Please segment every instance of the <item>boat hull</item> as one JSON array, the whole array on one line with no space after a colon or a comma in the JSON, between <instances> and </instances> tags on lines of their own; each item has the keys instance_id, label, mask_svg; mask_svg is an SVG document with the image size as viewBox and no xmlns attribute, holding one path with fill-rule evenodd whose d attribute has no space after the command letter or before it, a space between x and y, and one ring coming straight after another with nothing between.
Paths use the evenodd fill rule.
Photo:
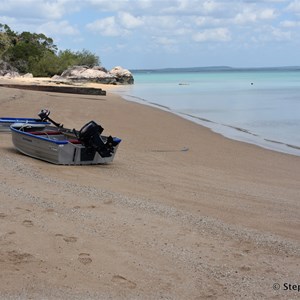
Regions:
<instances>
[{"instance_id":1,"label":"boat hull","mask_svg":"<svg viewBox=\"0 0 300 300\"><path fill-rule=\"evenodd\" d=\"M88 149L77 141L67 140L62 134L47 136L36 135L32 133L19 130L11 126L12 137L12 141L16 149L20 152L31 157L46 161L54 164L63 165L79 165L102 164L106 164L112 162L116 153L120 139L114 149L114 153L109 157L102 157L94 150ZM101 137L104 139L107 137Z\"/></svg>"},{"instance_id":2,"label":"boat hull","mask_svg":"<svg viewBox=\"0 0 300 300\"><path fill-rule=\"evenodd\" d=\"M41 120L32 118L20 118L2 117L4 118L0 118L0 132L10 132L10 126L15 123L30 124L33 126L41 126L41 128L46 125L48 125L51 123L47 122L42 122Z\"/></svg>"}]
</instances>

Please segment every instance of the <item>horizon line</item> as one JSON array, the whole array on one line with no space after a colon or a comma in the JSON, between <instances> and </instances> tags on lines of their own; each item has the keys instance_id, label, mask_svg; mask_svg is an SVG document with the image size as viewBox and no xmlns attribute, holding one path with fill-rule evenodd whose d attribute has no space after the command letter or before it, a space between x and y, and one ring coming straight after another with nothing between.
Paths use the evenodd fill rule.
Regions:
<instances>
[{"instance_id":1,"label":"horizon line","mask_svg":"<svg viewBox=\"0 0 300 300\"><path fill-rule=\"evenodd\" d=\"M276 69L295 70L300 70L300 66L294 65L296 66L284 66L264 67L241 67L221 66L211 66L191 67L174 67L154 68L130 68L129 70L134 72L135 71L162 71L183 70L195 70L193 71L202 70L225 70L223 71L230 70L272 70Z\"/></svg>"}]
</instances>

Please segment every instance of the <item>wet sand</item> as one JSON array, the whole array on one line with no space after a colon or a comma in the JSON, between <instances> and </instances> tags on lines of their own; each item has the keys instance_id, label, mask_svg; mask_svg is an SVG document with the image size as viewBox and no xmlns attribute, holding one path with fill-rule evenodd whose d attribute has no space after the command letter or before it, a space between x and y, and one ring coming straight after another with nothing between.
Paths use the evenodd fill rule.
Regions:
<instances>
[{"instance_id":1,"label":"wet sand","mask_svg":"<svg viewBox=\"0 0 300 300\"><path fill-rule=\"evenodd\" d=\"M159 109L125 101L112 93L113 87L101 87L108 91L106 96L72 95L4 88L0 88L0 116L23 117L35 117L42 107L50 109L52 118L68 127L78 129L92 119L104 127L104 134L119 136L122 140L113 164L102 166L57 166L22 155L13 148L10 133L0 133L0 200L0 299L289 299L299 297L299 291L285 290L284 283L299 284L300 233L300 157L271 151L252 145L227 139L201 126ZM275 283L281 284L279 291L272 288Z\"/></svg>"}]
</instances>

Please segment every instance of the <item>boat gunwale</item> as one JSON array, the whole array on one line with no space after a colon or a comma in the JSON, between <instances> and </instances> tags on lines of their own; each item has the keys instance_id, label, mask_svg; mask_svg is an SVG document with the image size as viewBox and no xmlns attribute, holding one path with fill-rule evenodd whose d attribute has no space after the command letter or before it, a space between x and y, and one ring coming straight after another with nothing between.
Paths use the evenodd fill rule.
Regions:
<instances>
[{"instance_id":1,"label":"boat gunwale","mask_svg":"<svg viewBox=\"0 0 300 300\"><path fill-rule=\"evenodd\" d=\"M49 124L51 123L47 122L37 119L33 118L19 118L5 117L1 117L0 119L0 123L17 123L22 122L27 123L31 122L37 124Z\"/></svg>"},{"instance_id":2,"label":"boat gunwale","mask_svg":"<svg viewBox=\"0 0 300 300\"><path fill-rule=\"evenodd\" d=\"M32 138L38 139L59 145L73 144L71 143L67 140L53 140L49 138L47 138L37 135L32 134L29 132L27 132L21 131L17 129L10 126L10 129L14 132L18 134L20 134L31 137Z\"/></svg>"}]
</instances>

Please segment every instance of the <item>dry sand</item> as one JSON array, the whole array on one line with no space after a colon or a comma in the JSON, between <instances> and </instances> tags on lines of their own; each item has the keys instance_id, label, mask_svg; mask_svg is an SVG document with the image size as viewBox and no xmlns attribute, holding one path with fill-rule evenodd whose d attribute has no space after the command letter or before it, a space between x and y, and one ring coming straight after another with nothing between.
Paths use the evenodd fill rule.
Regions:
<instances>
[{"instance_id":1,"label":"dry sand","mask_svg":"<svg viewBox=\"0 0 300 300\"><path fill-rule=\"evenodd\" d=\"M119 136L122 140L113 164L102 166L57 166L25 156L14 150L9 132L0 134L0 299L295 299L300 297L300 291L285 290L284 284L300 284L299 270L300 254L300 157L270 151L251 145L226 139L210 130L161 110L126 101L108 92L107 96L93 96L27 91L18 89L0 88L0 116L34 117L41 108L50 108L52 118L68 127L79 129L83 124L93 119L105 128L104 133ZM274 283L280 284L280 290L273 290Z\"/></svg>"}]
</instances>

